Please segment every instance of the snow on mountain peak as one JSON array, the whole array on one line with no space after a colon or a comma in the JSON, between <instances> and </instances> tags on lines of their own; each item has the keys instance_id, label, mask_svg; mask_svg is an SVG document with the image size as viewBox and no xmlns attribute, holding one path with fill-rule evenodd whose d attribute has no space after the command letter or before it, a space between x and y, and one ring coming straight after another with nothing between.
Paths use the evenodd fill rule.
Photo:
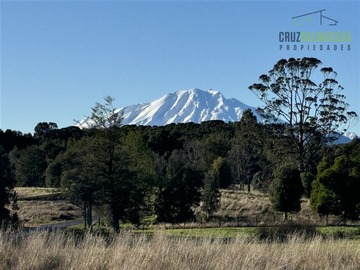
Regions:
<instances>
[{"instance_id":1,"label":"snow on mountain peak","mask_svg":"<svg viewBox=\"0 0 360 270\"><path fill-rule=\"evenodd\" d=\"M187 90L182 90L168 94L158 99L148 103L138 104L124 107L116 110L116 112L122 111L123 115L123 119L122 124L127 125L143 125L160 126L173 123L185 123L189 122L200 123L204 121L215 120L222 120L225 122L234 122L240 120L244 111L250 109L257 118L258 122L263 122L263 118L257 113L255 108L247 105L234 98L226 99L221 92L212 89L205 91L195 88ZM358 137L354 132L346 132L337 139L334 144L348 143L353 139ZM84 119L79 126L83 127L87 127L87 119Z\"/></svg>"},{"instance_id":2,"label":"snow on mountain peak","mask_svg":"<svg viewBox=\"0 0 360 270\"><path fill-rule=\"evenodd\" d=\"M182 90L168 94L156 100L149 103L140 104L129 106L122 108L123 112L123 124L136 125L164 125L174 123L182 123L191 122L198 123L210 120L222 120L226 122L232 122L240 120L243 112L248 109L251 109L258 119L262 118L256 113L256 109L246 105L235 99L227 99L218 91L212 89L207 91L205 91L195 88L187 90Z\"/></svg>"}]
</instances>

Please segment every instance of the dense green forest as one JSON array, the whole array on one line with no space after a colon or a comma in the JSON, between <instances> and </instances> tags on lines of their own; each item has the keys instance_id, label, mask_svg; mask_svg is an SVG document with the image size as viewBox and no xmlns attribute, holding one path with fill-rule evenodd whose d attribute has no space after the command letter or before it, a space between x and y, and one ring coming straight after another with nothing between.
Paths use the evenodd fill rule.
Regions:
<instances>
[{"instance_id":1,"label":"dense green forest","mask_svg":"<svg viewBox=\"0 0 360 270\"><path fill-rule=\"evenodd\" d=\"M360 140L356 139L346 145L334 145L324 144L317 154L309 158L308 171L300 172L297 166L296 152L292 150L285 136L281 135L283 127L276 125L263 125L258 123L250 111L246 111L241 121L234 123L225 123L221 121L210 121L199 124L189 123L156 127L144 126L122 126L118 128L102 129L80 129L76 126L58 129L54 123L40 123L36 126L34 136L12 131L0 131L0 139L2 150L2 177L13 183L7 187L23 186L60 187L69 189L73 202L87 209L87 224L91 224L91 211L93 206L102 207L111 219L111 224L118 229L118 221L140 224L146 218L155 217L157 221L176 223L194 219L194 207L200 204L205 216L210 216L219 206L220 188L231 188L249 190L256 189L272 194L274 205L279 211L290 212L299 210L301 196L310 196L314 209L320 214L333 214L344 215L349 218L358 218L360 209L360 200L357 193L360 189ZM3 206L11 199L3 201Z\"/></svg>"},{"instance_id":2,"label":"dense green forest","mask_svg":"<svg viewBox=\"0 0 360 270\"><path fill-rule=\"evenodd\" d=\"M338 83L330 77L333 71L330 67L322 69L325 79L320 88L313 85L309 79L310 73L320 64L316 58L280 60L269 74L260 76L262 82L249 87L266 101L262 113L267 120L260 124L250 110L245 111L239 122L208 121L197 124L193 123L173 124L162 126L141 126L121 125L122 115L112 107L113 98L106 97L104 104L98 103L94 106L86 130L76 126L58 128L56 123L41 122L36 125L33 135L10 130L0 131L1 209L0 220L16 220L16 214L11 215L9 208L16 209L16 194L12 191L14 186L60 187L68 190L72 201L84 209L86 225L92 225L92 211L94 207L101 210L115 231L119 230L121 221L140 225L146 221L178 223L195 219L194 209L200 206L203 217L208 218L218 209L220 201L220 189L260 190L268 193L275 209L286 214L299 211L301 196L309 197L314 210L321 215L340 215L349 219L358 219L360 212L360 139L354 139L350 144L338 145L332 143L338 134L334 132L342 122L347 122L355 113L346 113L345 97L333 93L330 87ZM289 121L278 122L273 119L280 116ZM272 92L276 97L270 100L267 92Z\"/></svg>"}]
</instances>

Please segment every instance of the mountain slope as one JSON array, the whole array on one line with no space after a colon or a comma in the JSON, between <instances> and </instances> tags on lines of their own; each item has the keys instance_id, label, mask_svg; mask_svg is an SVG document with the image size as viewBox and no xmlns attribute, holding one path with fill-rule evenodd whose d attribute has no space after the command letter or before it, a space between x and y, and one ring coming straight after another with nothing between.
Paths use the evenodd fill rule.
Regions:
<instances>
[{"instance_id":1,"label":"mountain slope","mask_svg":"<svg viewBox=\"0 0 360 270\"><path fill-rule=\"evenodd\" d=\"M235 99L226 99L220 92L213 90L205 91L198 89L191 89L189 90L183 90L168 94L150 103L139 104L126 107L119 109L123 111L123 124L140 125L164 125L174 123L182 123L191 122L198 123L210 120L222 120L226 122L231 122L240 120L243 112L250 108L260 121L261 117L256 112L255 108L249 106Z\"/></svg>"},{"instance_id":2,"label":"mountain slope","mask_svg":"<svg viewBox=\"0 0 360 270\"><path fill-rule=\"evenodd\" d=\"M183 90L168 94L156 100L149 103L138 104L124 107L116 110L116 112L122 112L123 116L122 125L141 125L160 126L175 123L185 123L189 122L200 123L204 121L215 120L222 120L226 122L234 122L240 120L244 111L250 109L257 118L258 122L263 122L263 118L257 113L255 108L247 105L233 98L229 99L225 98L220 92L213 90L205 91L198 89L192 89L188 90ZM346 132L337 139L333 144L349 143L353 138L357 137L355 133L351 132ZM79 126L83 128L87 128L90 120L88 118L82 120Z\"/></svg>"}]
</instances>

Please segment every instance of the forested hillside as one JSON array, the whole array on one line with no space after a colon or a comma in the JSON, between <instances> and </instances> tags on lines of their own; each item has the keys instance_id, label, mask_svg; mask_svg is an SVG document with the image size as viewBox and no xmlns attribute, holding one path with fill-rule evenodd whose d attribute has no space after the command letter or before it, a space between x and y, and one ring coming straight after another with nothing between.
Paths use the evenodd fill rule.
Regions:
<instances>
[{"instance_id":1,"label":"forested hillside","mask_svg":"<svg viewBox=\"0 0 360 270\"><path fill-rule=\"evenodd\" d=\"M282 125L263 125L258 123L250 111L247 111L241 121L234 123L225 123L221 121L210 121L199 124L189 123L155 127L147 126L124 126L113 128L110 133L105 129L90 129L82 130L77 127L70 127L58 129L56 123L40 123L36 126L34 136L8 130L0 133L3 158L9 161L3 168L11 172L17 186L61 187L70 190L72 201L87 210L88 224L92 223L90 212L94 206L103 208L114 228L118 228L118 221L139 224L150 218L155 221L176 223L194 219L194 209L201 204L201 209L205 218L210 216L218 209L220 201L220 188L239 189L248 191L257 190L270 193L275 207L284 212L300 211L298 201L303 196L310 196L315 210L322 214L330 214L343 215L350 218L358 218L359 211L358 206L359 200L355 191L359 189L360 141L355 139L352 143L345 145L331 145L323 144L320 151L309 160L309 170L300 174L296 166L297 157L284 133ZM290 198L295 206L288 204L289 208L282 208L281 200L276 198L297 182L294 189L297 195ZM289 181L289 184L275 184L282 180ZM278 169L292 167L290 174L289 169Z\"/></svg>"}]
</instances>

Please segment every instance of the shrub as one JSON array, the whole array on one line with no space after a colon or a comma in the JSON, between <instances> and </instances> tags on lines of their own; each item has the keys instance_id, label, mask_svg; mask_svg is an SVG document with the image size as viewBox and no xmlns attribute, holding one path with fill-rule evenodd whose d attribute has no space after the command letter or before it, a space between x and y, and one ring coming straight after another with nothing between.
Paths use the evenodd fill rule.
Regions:
<instances>
[{"instance_id":1,"label":"shrub","mask_svg":"<svg viewBox=\"0 0 360 270\"><path fill-rule=\"evenodd\" d=\"M297 235L306 239L311 239L317 235L316 228L313 226L307 225L303 225L294 224L290 225L286 225L273 227L259 227L255 234L255 238L261 241L272 242L285 242L292 236Z\"/></svg>"}]
</instances>

